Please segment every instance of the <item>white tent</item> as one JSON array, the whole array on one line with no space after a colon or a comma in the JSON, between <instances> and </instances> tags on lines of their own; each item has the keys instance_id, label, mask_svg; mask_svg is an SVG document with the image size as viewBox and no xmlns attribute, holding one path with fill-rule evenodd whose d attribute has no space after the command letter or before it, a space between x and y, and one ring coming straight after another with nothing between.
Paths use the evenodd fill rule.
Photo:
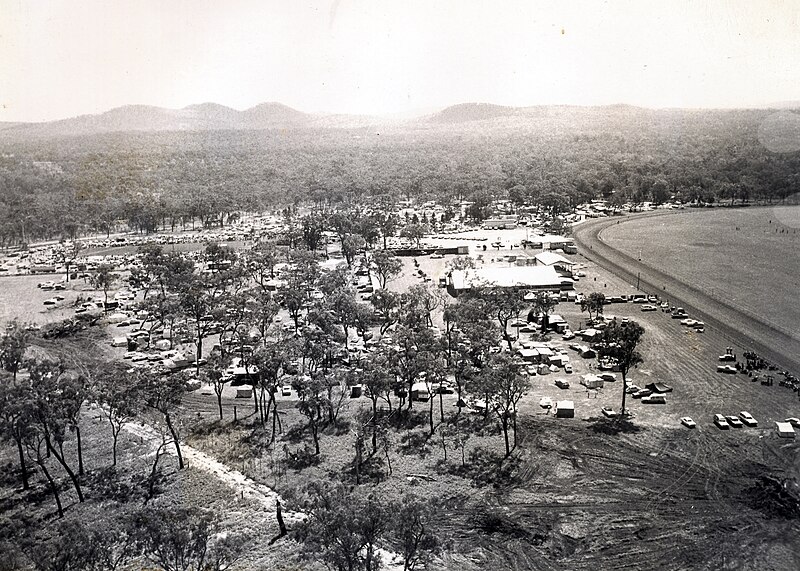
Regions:
<instances>
[{"instance_id":1,"label":"white tent","mask_svg":"<svg viewBox=\"0 0 800 571\"><path fill-rule=\"evenodd\" d=\"M581 380L581 384L585 386L590 389L601 388L603 387L604 383L603 379L593 374L584 374Z\"/></svg>"},{"instance_id":2,"label":"white tent","mask_svg":"<svg viewBox=\"0 0 800 571\"><path fill-rule=\"evenodd\" d=\"M782 422L776 421L776 430L779 437L784 438L795 438L796 434L792 425L788 422Z\"/></svg>"}]
</instances>

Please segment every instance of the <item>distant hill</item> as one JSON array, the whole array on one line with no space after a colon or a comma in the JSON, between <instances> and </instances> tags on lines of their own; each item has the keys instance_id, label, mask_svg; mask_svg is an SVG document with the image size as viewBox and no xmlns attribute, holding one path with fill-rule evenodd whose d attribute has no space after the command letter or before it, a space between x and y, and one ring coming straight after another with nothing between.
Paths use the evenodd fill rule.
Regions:
<instances>
[{"instance_id":1,"label":"distant hill","mask_svg":"<svg viewBox=\"0 0 800 571\"><path fill-rule=\"evenodd\" d=\"M479 121L503 117L516 116L520 114L523 108L510 107L485 103L463 103L448 107L429 117L429 121L436 123L456 123L472 121Z\"/></svg>"},{"instance_id":2,"label":"distant hill","mask_svg":"<svg viewBox=\"0 0 800 571\"><path fill-rule=\"evenodd\" d=\"M461 103L423 116L395 115L381 116L305 113L276 102L263 103L242 111L210 102L174 109L143 105L127 105L98 114L40 123L0 123L0 134L13 139L84 136L131 132L138 133L281 130L371 130L378 132L396 131L505 133L526 131L537 132L577 132L594 128L603 129L634 125L638 127L660 125L662 130L673 128L678 121L693 121L697 118L740 113L763 113L766 109L734 110L669 109L656 110L623 104L600 106L543 105L524 107L515 107L483 103ZM793 102L785 102L789 108Z\"/></svg>"},{"instance_id":3,"label":"distant hill","mask_svg":"<svg viewBox=\"0 0 800 571\"><path fill-rule=\"evenodd\" d=\"M264 103L244 111L240 111L214 103L202 103L176 110L144 105L129 105L112 109L102 114L81 116L62 120L38 123L12 123L0 124L0 129L7 134L27 134L43 136L60 136L137 131L193 131L218 130L268 129L304 126L312 121L312 116L278 103Z\"/></svg>"}]
</instances>

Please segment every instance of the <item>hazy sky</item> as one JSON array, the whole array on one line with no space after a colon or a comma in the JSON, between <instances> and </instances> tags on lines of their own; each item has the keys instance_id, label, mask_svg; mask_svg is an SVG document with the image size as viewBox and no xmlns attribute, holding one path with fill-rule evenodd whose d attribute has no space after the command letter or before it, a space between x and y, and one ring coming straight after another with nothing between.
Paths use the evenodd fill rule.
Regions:
<instances>
[{"instance_id":1,"label":"hazy sky","mask_svg":"<svg viewBox=\"0 0 800 571\"><path fill-rule=\"evenodd\" d=\"M139 103L176 108L209 100L239 109L275 100L308 112L387 113L429 109L462 102L489 102L506 105L627 103L655 107L732 107L800 99L800 2L793 0L659 1L417 0L0 0L0 121L36 121L100 112L119 105Z\"/></svg>"}]
</instances>

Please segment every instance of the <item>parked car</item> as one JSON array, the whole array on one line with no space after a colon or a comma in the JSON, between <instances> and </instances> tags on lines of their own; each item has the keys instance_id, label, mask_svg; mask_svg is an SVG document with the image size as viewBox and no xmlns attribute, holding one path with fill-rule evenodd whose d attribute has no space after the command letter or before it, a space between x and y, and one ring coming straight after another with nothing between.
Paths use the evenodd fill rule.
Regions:
<instances>
[{"instance_id":1,"label":"parked car","mask_svg":"<svg viewBox=\"0 0 800 571\"><path fill-rule=\"evenodd\" d=\"M784 422L786 422L790 424L794 427L796 428L800 428L800 418L795 417L785 418Z\"/></svg>"},{"instance_id":2,"label":"parked car","mask_svg":"<svg viewBox=\"0 0 800 571\"><path fill-rule=\"evenodd\" d=\"M721 414L715 414L713 417L713 422L718 428L722 430L726 430L730 428L730 426L727 421L725 417Z\"/></svg>"},{"instance_id":3,"label":"parked car","mask_svg":"<svg viewBox=\"0 0 800 571\"><path fill-rule=\"evenodd\" d=\"M734 415L729 415L725 417L727 422L730 426L739 428L743 426L743 424L739 417Z\"/></svg>"},{"instance_id":4,"label":"parked car","mask_svg":"<svg viewBox=\"0 0 800 571\"><path fill-rule=\"evenodd\" d=\"M652 393L652 391L648 389L642 389L632 394L633 398L637 398L639 399L650 396Z\"/></svg>"},{"instance_id":5,"label":"parked car","mask_svg":"<svg viewBox=\"0 0 800 571\"><path fill-rule=\"evenodd\" d=\"M554 384L561 389L568 389L570 385L571 384L567 381L563 379L558 379L556 380L555 380Z\"/></svg>"},{"instance_id":6,"label":"parked car","mask_svg":"<svg viewBox=\"0 0 800 571\"><path fill-rule=\"evenodd\" d=\"M649 396L646 396L641 399L642 404L666 404L666 398L664 394L656 393Z\"/></svg>"},{"instance_id":7,"label":"parked car","mask_svg":"<svg viewBox=\"0 0 800 571\"><path fill-rule=\"evenodd\" d=\"M682 417L680 420L682 425L686 426L688 428L692 429L696 427L696 424L694 420L690 417Z\"/></svg>"},{"instance_id":8,"label":"parked car","mask_svg":"<svg viewBox=\"0 0 800 571\"><path fill-rule=\"evenodd\" d=\"M603 415L609 418L613 418L619 416L618 412L613 410L613 408L608 406L601 407L601 411Z\"/></svg>"},{"instance_id":9,"label":"parked car","mask_svg":"<svg viewBox=\"0 0 800 571\"><path fill-rule=\"evenodd\" d=\"M729 365L718 365L717 368L717 372L719 372L729 374L737 374L737 370L736 367Z\"/></svg>"},{"instance_id":10,"label":"parked car","mask_svg":"<svg viewBox=\"0 0 800 571\"><path fill-rule=\"evenodd\" d=\"M742 423L749 427L757 427L758 423L756 419L747 411L742 411L738 413Z\"/></svg>"},{"instance_id":11,"label":"parked car","mask_svg":"<svg viewBox=\"0 0 800 571\"><path fill-rule=\"evenodd\" d=\"M548 397L542 397L542 398L539 403L540 407L547 409L548 409L552 408L553 404L552 398Z\"/></svg>"},{"instance_id":12,"label":"parked car","mask_svg":"<svg viewBox=\"0 0 800 571\"><path fill-rule=\"evenodd\" d=\"M564 372L568 374L574 373L573 372L573 368L571 364L570 363L566 363L564 366Z\"/></svg>"},{"instance_id":13,"label":"parked car","mask_svg":"<svg viewBox=\"0 0 800 571\"><path fill-rule=\"evenodd\" d=\"M656 306L648 304L646 304L641 306L640 310L643 312L652 312L657 311L658 308Z\"/></svg>"},{"instance_id":14,"label":"parked car","mask_svg":"<svg viewBox=\"0 0 800 571\"><path fill-rule=\"evenodd\" d=\"M291 396L291 386L289 385L283 385L281 391L281 395L286 397L287 396Z\"/></svg>"}]
</instances>

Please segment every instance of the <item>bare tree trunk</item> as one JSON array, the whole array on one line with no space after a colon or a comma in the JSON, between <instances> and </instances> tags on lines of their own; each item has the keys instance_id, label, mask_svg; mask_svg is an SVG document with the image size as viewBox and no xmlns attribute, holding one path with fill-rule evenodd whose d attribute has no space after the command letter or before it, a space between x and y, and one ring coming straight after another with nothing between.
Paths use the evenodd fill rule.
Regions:
<instances>
[{"instance_id":1,"label":"bare tree trunk","mask_svg":"<svg viewBox=\"0 0 800 571\"><path fill-rule=\"evenodd\" d=\"M84 475L84 469L82 453L82 442L80 429L76 421L75 427L77 447L78 465L78 473L80 476Z\"/></svg>"},{"instance_id":2,"label":"bare tree trunk","mask_svg":"<svg viewBox=\"0 0 800 571\"><path fill-rule=\"evenodd\" d=\"M113 423L114 422L110 422L112 427L112 439L113 437L112 446L112 466L116 466L117 462L117 449L119 430L117 430Z\"/></svg>"},{"instance_id":3,"label":"bare tree trunk","mask_svg":"<svg viewBox=\"0 0 800 571\"><path fill-rule=\"evenodd\" d=\"M429 417L430 433L431 437L435 432L434 419L434 400L433 396L429 394Z\"/></svg>"},{"instance_id":4,"label":"bare tree trunk","mask_svg":"<svg viewBox=\"0 0 800 571\"><path fill-rule=\"evenodd\" d=\"M64 513L57 486L51 475L47 469L46 464L40 453L38 446L37 449L37 457L36 462L42 470L49 484L57 505L59 517L63 519Z\"/></svg>"},{"instance_id":5,"label":"bare tree trunk","mask_svg":"<svg viewBox=\"0 0 800 571\"><path fill-rule=\"evenodd\" d=\"M165 421L174 441L175 446L179 465L179 469L184 469L184 462L180 447L178 435L173 425L171 418L169 414L165 414Z\"/></svg>"},{"instance_id":6,"label":"bare tree trunk","mask_svg":"<svg viewBox=\"0 0 800 571\"><path fill-rule=\"evenodd\" d=\"M22 443L22 438L17 438L15 434L14 440L15 439L18 449L19 458L20 462L21 474L23 485L23 490L29 490L30 488L28 476L27 466L26 466Z\"/></svg>"},{"instance_id":7,"label":"bare tree trunk","mask_svg":"<svg viewBox=\"0 0 800 571\"><path fill-rule=\"evenodd\" d=\"M162 455L163 451L167 444L166 440L162 438L162 442L156 450L154 462L148 479L148 494L145 503L146 503L153 498L158 467L159 462Z\"/></svg>"},{"instance_id":8,"label":"bare tree trunk","mask_svg":"<svg viewBox=\"0 0 800 571\"><path fill-rule=\"evenodd\" d=\"M508 419L504 416L501 421L501 424L504 435L504 441L506 453L505 456L506 457L510 456L511 451L510 447L508 430L509 431L508 423Z\"/></svg>"},{"instance_id":9,"label":"bare tree trunk","mask_svg":"<svg viewBox=\"0 0 800 571\"><path fill-rule=\"evenodd\" d=\"M74 472L65 461L63 454L59 454L53 446L48 436L45 440L48 449L61 465L67 473L76 490L80 502L82 503L84 499L80 484Z\"/></svg>"}]
</instances>

